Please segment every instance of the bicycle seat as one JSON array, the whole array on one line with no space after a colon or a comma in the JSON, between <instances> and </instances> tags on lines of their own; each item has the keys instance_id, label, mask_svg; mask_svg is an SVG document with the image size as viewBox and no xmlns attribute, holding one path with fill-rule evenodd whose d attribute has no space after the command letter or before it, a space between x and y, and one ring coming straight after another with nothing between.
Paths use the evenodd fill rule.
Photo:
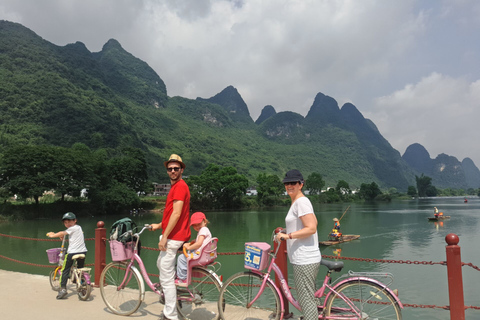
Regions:
<instances>
[{"instance_id":1,"label":"bicycle seat","mask_svg":"<svg viewBox=\"0 0 480 320\"><path fill-rule=\"evenodd\" d=\"M218 238L214 237L215 238L211 238L210 243L205 246L197 257L188 257L187 260L188 265L189 269L194 266L200 265L201 266L205 266L212 263L216 258L217 256L217 251L216 253L217 248Z\"/></svg>"},{"instance_id":2,"label":"bicycle seat","mask_svg":"<svg viewBox=\"0 0 480 320\"><path fill-rule=\"evenodd\" d=\"M80 259L85 259L85 254L76 254L73 256L72 257L73 260Z\"/></svg>"},{"instance_id":3,"label":"bicycle seat","mask_svg":"<svg viewBox=\"0 0 480 320\"><path fill-rule=\"evenodd\" d=\"M326 260L322 258L321 261L321 265L323 265L327 267L330 271L332 270L338 272L340 272L344 266L344 265L343 261L332 261Z\"/></svg>"},{"instance_id":4,"label":"bicycle seat","mask_svg":"<svg viewBox=\"0 0 480 320\"><path fill-rule=\"evenodd\" d=\"M196 272L192 272L192 268L195 266L206 266L214 262L217 256L217 248L218 238L215 237L210 240L210 243L205 246L197 257L187 257L187 283L191 283L191 277L195 278L204 276Z\"/></svg>"}]
</instances>

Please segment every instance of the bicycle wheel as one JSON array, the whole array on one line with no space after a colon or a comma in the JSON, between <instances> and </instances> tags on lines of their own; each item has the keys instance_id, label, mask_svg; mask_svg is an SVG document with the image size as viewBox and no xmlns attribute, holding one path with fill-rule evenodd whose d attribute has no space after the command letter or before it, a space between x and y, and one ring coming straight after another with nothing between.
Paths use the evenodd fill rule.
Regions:
<instances>
[{"instance_id":1,"label":"bicycle wheel","mask_svg":"<svg viewBox=\"0 0 480 320\"><path fill-rule=\"evenodd\" d=\"M57 291L61 290L60 289L60 273L61 267L56 267L58 268L54 269L50 272L49 279L52 290Z\"/></svg>"},{"instance_id":2,"label":"bicycle wheel","mask_svg":"<svg viewBox=\"0 0 480 320\"><path fill-rule=\"evenodd\" d=\"M247 307L247 304L255 298L261 286L263 277L248 271L235 274L226 281L220 291L220 295L218 303L219 311L221 318L225 320L247 319L251 320L280 319L281 309L280 298L274 286L268 281L261 295L252 306Z\"/></svg>"},{"instance_id":3,"label":"bicycle wheel","mask_svg":"<svg viewBox=\"0 0 480 320\"><path fill-rule=\"evenodd\" d=\"M100 277L100 290L102 298L109 309L114 313L120 315L129 315L135 312L140 306L144 298L145 292L144 283L140 273L133 265L127 272L126 268L126 264L119 262L112 262L105 267Z\"/></svg>"},{"instance_id":4,"label":"bicycle wheel","mask_svg":"<svg viewBox=\"0 0 480 320\"><path fill-rule=\"evenodd\" d=\"M87 280L84 274L82 272L80 278L80 283L77 283L77 291L79 299L83 301L86 301L89 297L91 293L92 289L91 285L87 283Z\"/></svg>"},{"instance_id":5,"label":"bicycle wheel","mask_svg":"<svg viewBox=\"0 0 480 320\"><path fill-rule=\"evenodd\" d=\"M215 320L219 320L218 303L220 293L221 285L211 270L198 267L194 267L192 270L192 281L188 288L177 288L177 309L180 315L184 319Z\"/></svg>"},{"instance_id":6,"label":"bicycle wheel","mask_svg":"<svg viewBox=\"0 0 480 320\"><path fill-rule=\"evenodd\" d=\"M380 320L395 319L402 320L401 310L396 301L393 295L377 284L366 280L351 280L335 288L336 294L332 292L326 302L325 309L326 316L332 315L345 316L343 317L354 316L356 314L353 310L339 295L347 297L353 304L362 317L359 319L376 319Z\"/></svg>"}]
</instances>

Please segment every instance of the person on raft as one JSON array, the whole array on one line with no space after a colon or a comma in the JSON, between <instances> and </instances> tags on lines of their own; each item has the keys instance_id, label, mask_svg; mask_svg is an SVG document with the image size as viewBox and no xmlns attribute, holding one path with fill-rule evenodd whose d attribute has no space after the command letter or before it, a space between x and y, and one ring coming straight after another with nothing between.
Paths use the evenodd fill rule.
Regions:
<instances>
[{"instance_id":1,"label":"person on raft","mask_svg":"<svg viewBox=\"0 0 480 320\"><path fill-rule=\"evenodd\" d=\"M333 219L334 223L334 227L331 232L330 237L337 239L341 237L342 233L340 231L340 223L338 218L335 218Z\"/></svg>"},{"instance_id":2,"label":"person on raft","mask_svg":"<svg viewBox=\"0 0 480 320\"><path fill-rule=\"evenodd\" d=\"M443 216L443 212L439 212L437 208L438 207L434 207L434 214L435 218L438 218Z\"/></svg>"}]
</instances>

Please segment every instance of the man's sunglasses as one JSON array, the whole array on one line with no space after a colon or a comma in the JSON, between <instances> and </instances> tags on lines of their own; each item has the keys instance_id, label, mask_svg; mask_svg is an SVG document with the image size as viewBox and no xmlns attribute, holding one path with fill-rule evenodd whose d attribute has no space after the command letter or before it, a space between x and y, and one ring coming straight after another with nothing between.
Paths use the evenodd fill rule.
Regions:
<instances>
[{"instance_id":1,"label":"man's sunglasses","mask_svg":"<svg viewBox=\"0 0 480 320\"><path fill-rule=\"evenodd\" d=\"M167 171L170 172L174 171L177 172L182 168L179 167L171 167L167 168Z\"/></svg>"},{"instance_id":2,"label":"man's sunglasses","mask_svg":"<svg viewBox=\"0 0 480 320\"><path fill-rule=\"evenodd\" d=\"M294 182L285 182L284 185L286 186L290 186L288 185L293 186L295 185L300 182L296 181Z\"/></svg>"}]
</instances>

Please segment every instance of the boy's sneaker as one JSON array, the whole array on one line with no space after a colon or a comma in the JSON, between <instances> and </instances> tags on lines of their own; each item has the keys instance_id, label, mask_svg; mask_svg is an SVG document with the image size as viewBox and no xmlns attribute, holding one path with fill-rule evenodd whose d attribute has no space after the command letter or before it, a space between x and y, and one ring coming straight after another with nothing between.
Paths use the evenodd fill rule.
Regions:
<instances>
[{"instance_id":1,"label":"boy's sneaker","mask_svg":"<svg viewBox=\"0 0 480 320\"><path fill-rule=\"evenodd\" d=\"M178 278L176 279L175 280L175 284L176 286L187 287L187 280L183 280Z\"/></svg>"},{"instance_id":2,"label":"boy's sneaker","mask_svg":"<svg viewBox=\"0 0 480 320\"><path fill-rule=\"evenodd\" d=\"M57 299L62 299L66 297L68 293L66 289L64 288L62 288L59 292L56 298Z\"/></svg>"}]
</instances>

